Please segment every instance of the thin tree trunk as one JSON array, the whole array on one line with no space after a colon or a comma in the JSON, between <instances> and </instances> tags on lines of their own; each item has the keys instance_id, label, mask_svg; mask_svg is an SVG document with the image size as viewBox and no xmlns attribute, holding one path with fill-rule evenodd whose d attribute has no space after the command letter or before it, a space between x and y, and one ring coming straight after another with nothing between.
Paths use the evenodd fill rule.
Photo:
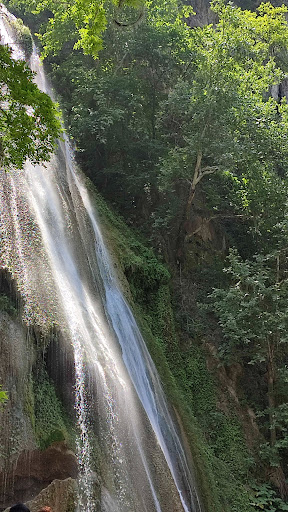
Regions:
<instances>
[{"instance_id":1,"label":"thin tree trunk","mask_svg":"<svg viewBox=\"0 0 288 512\"><path fill-rule=\"evenodd\" d=\"M268 400L269 412L270 434L270 444L272 448L276 442L276 436L275 419L273 410L275 409L275 396L274 392L275 376L274 352L274 347L272 342L268 341Z\"/></svg>"},{"instance_id":2,"label":"thin tree trunk","mask_svg":"<svg viewBox=\"0 0 288 512\"><path fill-rule=\"evenodd\" d=\"M202 158L202 152L200 149L197 154L196 164L195 166L193 178L190 186L189 193L186 205L185 218L185 220L188 220L190 216L190 213L193 200L195 195L196 187L198 180L201 168Z\"/></svg>"},{"instance_id":3,"label":"thin tree trunk","mask_svg":"<svg viewBox=\"0 0 288 512\"><path fill-rule=\"evenodd\" d=\"M191 208L195 194L196 188L198 181L199 174L201 169L202 156L202 152L200 149L197 154L196 162L194 170L194 173L192 181L190 185L188 196L184 209L182 218L180 222L176 245L176 262L179 264L182 260L183 262L184 254L183 248L184 244L186 224L190 217Z\"/></svg>"},{"instance_id":4,"label":"thin tree trunk","mask_svg":"<svg viewBox=\"0 0 288 512\"><path fill-rule=\"evenodd\" d=\"M281 466L277 466L279 467L271 467L269 472L268 475L271 482L274 485L278 488L281 498L286 501L288 497L288 485L286 481L285 475Z\"/></svg>"},{"instance_id":5,"label":"thin tree trunk","mask_svg":"<svg viewBox=\"0 0 288 512\"><path fill-rule=\"evenodd\" d=\"M190 186L186 203L183 213L183 217L181 222L180 222L177 240L176 247L176 260L179 262L183 256L183 250L185 235L185 226L187 226L190 219L191 213L191 209L194 198L195 197L196 187L203 178L204 176L215 173L219 168L218 166L206 166L202 169L202 160L203 154L200 148L197 153L196 162L192 182L190 182ZM204 137L206 127L205 125L202 136Z\"/></svg>"}]
</instances>

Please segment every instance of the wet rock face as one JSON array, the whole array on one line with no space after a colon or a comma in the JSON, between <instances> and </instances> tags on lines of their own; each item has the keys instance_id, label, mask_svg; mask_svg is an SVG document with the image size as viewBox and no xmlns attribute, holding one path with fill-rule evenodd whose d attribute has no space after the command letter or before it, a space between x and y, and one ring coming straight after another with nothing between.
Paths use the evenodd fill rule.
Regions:
<instances>
[{"instance_id":1,"label":"wet rock face","mask_svg":"<svg viewBox=\"0 0 288 512\"><path fill-rule=\"evenodd\" d=\"M71 345L65 342L62 335L59 332L57 339L52 339L47 347L45 357L45 362L48 375L53 382L58 395L60 398L65 408L72 417L74 414L74 407L75 399L74 394L75 376L74 353Z\"/></svg>"},{"instance_id":2,"label":"wet rock face","mask_svg":"<svg viewBox=\"0 0 288 512\"><path fill-rule=\"evenodd\" d=\"M22 452L17 461L14 474L14 477L23 478L27 475L27 462L28 464L30 478L32 478L41 482L50 482L54 479L65 479L69 477L75 478L77 475L77 461L74 453L68 449L64 442L56 442L44 451L36 450L29 453Z\"/></svg>"},{"instance_id":3,"label":"wet rock face","mask_svg":"<svg viewBox=\"0 0 288 512\"><path fill-rule=\"evenodd\" d=\"M64 480L55 480L46 488L40 492L38 496L27 504L31 512L37 512L41 508L47 506L51 507L51 512L74 512L75 508L75 504L77 501L77 485L75 480L71 478L68 478Z\"/></svg>"},{"instance_id":4,"label":"wet rock face","mask_svg":"<svg viewBox=\"0 0 288 512\"><path fill-rule=\"evenodd\" d=\"M2 499L4 486L6 485L6 476L21 451L30 451L36 448L36 443L31 420L31 412L29 400L30 377L34 356L34 352L26 333L20 322L17 318L13 318L6 312L0 310L0 355L1 359L0 372L0 383L4 390L8 392L8 402L0 411L0 475L0 500Z\"/></svg>"},{"instance_id":5,"label":"wet rock face","mask_svg":"<svg viewBox=\"0 0 288 512\"><path fill-rule=\"evenodd\" d=\"M77 461L74 453L68 449L64 442L60 442L52 445L43 452L37 449L30 451L22 451L17 459L8 470L7 467L0 475L0 508L3 509L19 501L25 502L34 498L54 480L65 480L70 477L76 478L78 470L77 465Z\"/></svg>"},{"instance_id":6,"label":"wet rock face","mask_svg":"<svg viewBox=\"0 0 288 512\"><path fill-rule=\"evenodd\" d=\"M31 421L28 404L29 384L29 376L31 372L34 356L34 352L25 331L20 322L17 318L13 318L6 312L0 310L0 352L1 356L0 375L0 383L4 390L8 392L8 403L0 410L0 507L5 508L6 504L6 491L10 486L8 477L12 470L19 455L22 451L30 452L36 448L36 443Z\"/></svg>"},{"instance_id":7,"label":"wet rock face","mask_svg":"<svg viewBox=\"0 0 288 512\"><path fill-rule=\"evenodd\" d=\"M77 501L77 485L75 479L69 478L65 480L55 480L48 486L39 493L33 500L26 502L27 505L31 512L36 512L42 508L47 506L51 508L51 512L74 512L75 508L75 504ZM4 511L9 512L9 507Z\"/></svg>"},{"instance_id":8,"label":"wet rock face","mask_svg":"<svg viewBox=\"0 0 288 512\"><path fill-rule=\"evenodd\" d=\"M32 381L32 368L36 364L37 356L33 337L17 316L12 316L6 312L0 310L0 355L1 359L0 372L0 383L8 394L9 398L6 405L0 410L0 511L19 501L25 501L30 500L55 480L64 480L70 477L77 478L77 461L74 453L68 449L64 441L54 443L43 451L39 450L35 436L35 418L33 386Z\"/></svg>"}]
</instances>

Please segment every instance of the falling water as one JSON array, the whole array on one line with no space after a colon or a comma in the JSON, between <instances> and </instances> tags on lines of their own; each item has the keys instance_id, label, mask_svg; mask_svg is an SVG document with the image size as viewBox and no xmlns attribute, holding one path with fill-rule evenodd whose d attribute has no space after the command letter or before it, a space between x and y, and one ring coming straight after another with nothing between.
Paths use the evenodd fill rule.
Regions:
<instances>
[{"instance_id":1,"label":"falling water","mask_svg":"<svg viewBox=\"0 0 288 512\"><path fill-rule=\"evenodd\" d=\"M79 464L79 499L78 510L93 511L98 507L93 490L94 477L92 455L93 420L96 406L98 422L97 435L108 465L103 471L100 509L104 512L184 512L202 512L191 471L177 429L172 418L155 368L129 306L122 294L99 228L97 216L81 177L76 168L72 152L66 137L59 145L58 152L45 167L27 164L24 171L1 172L0 185L1 223L0 228L2 243L0 263L11 271L24 298L24 316L27 322L40 324L42 328L54 324L61 330L63 339L73 347L75 366L75 405L78 429L77 453ZM12 16L4 8L0 17L2 42L13 45L15 58L24 58L14 41L6 19ZM37 72L37 84L42 90L51 93L35 50L30 64ZM87 385L89 380L89 398ZM91 389L93 394L91 406Z\"/></svg>"}]
</instances>

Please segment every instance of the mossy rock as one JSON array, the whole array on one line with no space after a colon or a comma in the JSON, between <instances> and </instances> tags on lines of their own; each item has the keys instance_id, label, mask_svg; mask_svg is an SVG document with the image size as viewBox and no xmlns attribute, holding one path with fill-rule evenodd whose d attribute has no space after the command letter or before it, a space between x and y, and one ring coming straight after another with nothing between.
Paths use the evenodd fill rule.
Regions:
<instances>
[{"instance_id":1,"label":"mossy rock","mask_svg":"<svg viewBox=\"0 0 288 512\"><path fill-rule=\"evenodd\" d=\"M41 450L44 450L56 441L66 441L71 442L71 436L69 433L69 423L62 405L56 394L55 388L43 371L41 377L34 382L35 417L35 432L38 443Z\"/></svg>"},{"instance_id":2,"label":"mossy rock","mask_svg":"<svg viewBox=\"0 0 288 512\"><path fill-rule=\"evenodd\" d=\"M33 42L31 33L30 29L26 26L20 18L19 18L14 21L11 21L10 24L14 32L18 42L25 54L26 59L29 59L32 54L33 50Z\"/></svg>"},{"instance_id":3,"label":"mossy rock","mask_svg":"<svg viewBox=\"0 0 288 512\"><path fill-rule=\"evenodd\" d=\"M0 311L4 311L10 315L10 316L14 317L17 315L17 311L13 302L11 298L4 294L1 294L0 297Z\"/></svg>"}]
</instances>

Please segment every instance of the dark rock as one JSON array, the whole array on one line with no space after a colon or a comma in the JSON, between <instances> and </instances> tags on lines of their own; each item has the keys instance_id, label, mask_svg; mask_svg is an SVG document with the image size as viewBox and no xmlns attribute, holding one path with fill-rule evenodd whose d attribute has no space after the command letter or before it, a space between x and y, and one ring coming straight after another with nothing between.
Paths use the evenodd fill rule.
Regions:
<instances>
[{"instance_id":1,"label":"dark rock","mask_svg":"<svg viewBox=\"0 0 288 512\"><path fill-rule=\"evenodd\" d=\"M55 480L65 480L69 477L73 479L77 477L78 471L76 456L72 451L67 448L65 442L59 442L52 445L43 452L37 449L30 451L25 451L21 452L15 463L12 464L8 471L6 468L0 475L0 508L4 508L18 501L25 501L33 499L40 492Z\"/></svg>"}]
</instances>

